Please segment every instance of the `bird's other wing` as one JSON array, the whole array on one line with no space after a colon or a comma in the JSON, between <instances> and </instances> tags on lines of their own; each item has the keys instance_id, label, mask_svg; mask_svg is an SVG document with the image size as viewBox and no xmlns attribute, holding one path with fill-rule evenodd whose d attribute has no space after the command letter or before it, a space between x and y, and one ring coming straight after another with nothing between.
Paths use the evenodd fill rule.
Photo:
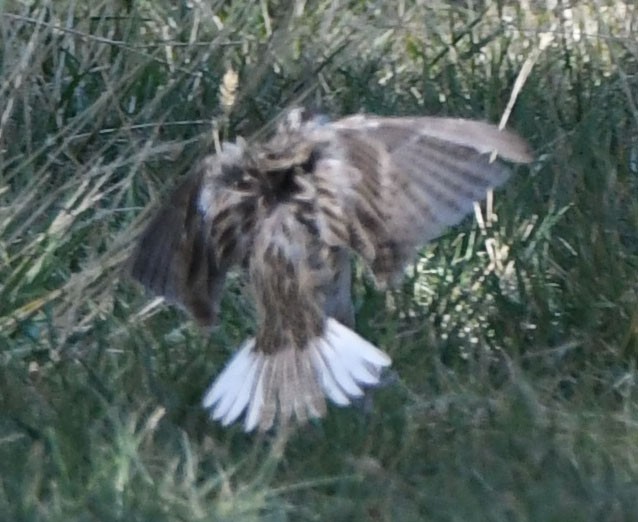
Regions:
<instances>
[{"instance_id":1,"label":"bird's other wing","mask_svg":"<svg viewBox=\"0 0 638 522\"><path fill-rule=\"evenodd\" d=\"M315 173L324 225L324 235L331 244L346 244L363 257L370 266L379 284L383 286L400 275L405 264L410 261L417 248L440 235L447 227L459 223L473 208L473 202L484 198L487 190L505 182L509 174L509 168L492 158L492 152L507 161L527 163L533 160L527 143L516 134L479 121L430 117L414 118L386 118L357 115L329 124L329 132L333 133L331 151L318 162Z\"/></svg>"},{"instance_id":2,"label":"bird's other wing","mask_svg":"<svg viewBox=\"0 0 638 522\"><path fill-rule=\"evenodd\" d=\"M184 308L203 326L209 326L215 322L226 273L235 264L243 261L253 235L255 198L249 187L245 185L241 159L241 151L237 145L227 145L220 155L207 157L198 164L193 173L187 176L172 193L169 199L160 209L142 234L130 262L130 274L149 290Z\"/></svg>"}]
</instances>

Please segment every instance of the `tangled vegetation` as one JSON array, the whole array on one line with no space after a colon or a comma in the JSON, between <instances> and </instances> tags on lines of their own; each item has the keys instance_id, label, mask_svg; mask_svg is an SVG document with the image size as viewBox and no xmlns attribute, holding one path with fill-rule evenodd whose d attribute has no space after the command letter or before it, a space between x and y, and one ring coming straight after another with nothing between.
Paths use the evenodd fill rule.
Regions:
<instances>
[{"instance_id":1,"label":"tangled vegetation","mask_svg":"<svg viewBox=\"0 0 638 522\"><path fill-rule=\"evenodd\" d=\"M638 60L638 9L631 1L599 0L542 2L497 0L366 2L355 0L238 1L98 0L4 0L0 10L0 520L32 521L402 520L468 521L632 520L638 512ZM538 158L530 168L520 168L489 205L426 249L399 289L378 293L358 266L356 283L357 330L394 357L390 382L359 408L333 409L326 419L286 434L249 435L211 423L199 406L202 391L254 325L241 280L232 280L222 303L222 324L204 334L179 311L151 301L122 274L134 240L148 217L148 203L157 203L198 156L215 150L218 140L261 137L285 108L300 103L339 116L352 113L452 115L507 122L532 143ZM510 113L509 105L518 77L520 90Z\"/></svg>"}]
</instances>

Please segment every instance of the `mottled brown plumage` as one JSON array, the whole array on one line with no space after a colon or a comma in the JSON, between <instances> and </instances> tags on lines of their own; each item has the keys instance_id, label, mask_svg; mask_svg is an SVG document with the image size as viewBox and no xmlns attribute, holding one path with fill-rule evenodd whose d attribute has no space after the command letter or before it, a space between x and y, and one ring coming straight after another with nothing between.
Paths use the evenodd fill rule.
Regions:
<instances>
[{"instance_id":1,"label":"mottled brown plumage","mask_svg":"<svg viewBox=\"0 0 638 522\"><path fill-rule=\"evenodd\" d=\"M259 319L257 338L246 341L207 393L203 401L213 417L229 425L245 412L245 430L270 428L278 417L283 422L321 416L326 412L325 395L341 406L362 395L362 387L377 384L381 369L390 363L388 356L350 330L354 321L350 290L350 251L359 255L370 268L378 284L383 287L397 279L418 248L472 211L473 201L483 198L487 189L504 183L509 171L490 157L494 152L506 160L525 163L532 160L526 144L519 136L482 122L439 118L382 118L359 115L329 123L307 116L301 108L290 111L270 141L260 144L224 144L221 154L205 158L180 186L144 232L132 260L132 275L150 290L187 309L202 325L215 322L225 275L233 266L246 267Z\"/></svg>"}]
</instances>

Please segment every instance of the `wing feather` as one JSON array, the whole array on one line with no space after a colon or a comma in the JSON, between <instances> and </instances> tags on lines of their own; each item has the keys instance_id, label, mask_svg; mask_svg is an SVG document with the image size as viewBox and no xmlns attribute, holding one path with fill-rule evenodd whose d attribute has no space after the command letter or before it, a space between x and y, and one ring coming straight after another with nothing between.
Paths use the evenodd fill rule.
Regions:
<instances>
[{"instance_id":1,"label":"wing feather","mask_svg":"<svg viewBox=\"0 0 638 522\"><path fill-rule=\"evenodd\" d=\"M496 150L502 158L509 161L520 163L530 163L533 159L533 155L527 142L515 133L509 131L501 130L496 126L487 122L457 118L429 117L371 117L363 115L355 115L343 119L331 124L336 129L350 129L358 132L366 131L373 137L380 137L390 152L394 152L409 144L420 136L424 136L436 139L440 141L472 149L481 154L488 154Z\"/></svg>"},{"instance_id":2,"label":"wing feather","mask_svg":"<svg viewBox=\"0 0 638 522\"><path fill-rule=\"evenodd\" d=\"M335 122L329 127L334 136L335 151L333 157L319 162L316 171L317 185L333 187L333 191L319 191L325 229L332 233L331 237L347 237L346 243L369 263L378 282L384 286L398 275L419 247L440 235L447 227L459 223L473 208L473 202L484 198L487 190L505 183L510 170L499 161L492 161L492 152L509 161L525 163L533 160L527 143L516 134L483 122L445 118L381 118L358 115ZM344 220L347 233L343 233L344 224L332 223L338 217Z\"/></svg>"},{"instance_id":3,"label":"wing feather","mask_svg":"<svg viewBox=\"0 0 638 522\"><path fill-rule=\"evenodd\" d=\"M235 147L227 155L209 156L199 163L194 172L178 185L166 203L160 209L142 234L130 262L130 274L150 291L186 309L201 325L208 326L215 322L221 293L227 271L235 264L241 263L245 256L252 236L255 203L250 191L240 190L242 172Z\"/></svg>"}]
</instances>

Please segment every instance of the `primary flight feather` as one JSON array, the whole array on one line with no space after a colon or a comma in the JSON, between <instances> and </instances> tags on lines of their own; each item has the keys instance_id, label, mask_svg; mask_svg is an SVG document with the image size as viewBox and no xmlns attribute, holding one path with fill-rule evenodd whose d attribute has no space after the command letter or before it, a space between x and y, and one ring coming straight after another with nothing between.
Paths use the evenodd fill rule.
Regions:
<instances>
[{"instance_id":1,"label":"primary flight feather","mask_svg":"<svg viewBox=\"0 0 638 522\"><path fill-rule=\"evenodd\" d=\"M378 285L384 287L398 279L418 248L467 215L489 188L501 185L508 177L508 168L492 158L493 153L510 162L527 163L533 160L526 142L515 134L483 122L433 117L391 118L357 115L329 123L298 108L290 111L268 142L224 144L220 154L204 158L179 186L142 235L131 261L132 276L153 292L187 309L202 326L215 323L226 272L237 266L246 269L260 324L255 337L246 341L205 394L203 403L213 418L227 425L244 416L244 430L267 430L275 423L323 416L326 411L325 397L342 406L363 395L364 388L378 384L382 369L391 363L389 356L351 330L354 320L350 289L350 252L358 254L370 268Z\"/></svg>"}]
</instances>

